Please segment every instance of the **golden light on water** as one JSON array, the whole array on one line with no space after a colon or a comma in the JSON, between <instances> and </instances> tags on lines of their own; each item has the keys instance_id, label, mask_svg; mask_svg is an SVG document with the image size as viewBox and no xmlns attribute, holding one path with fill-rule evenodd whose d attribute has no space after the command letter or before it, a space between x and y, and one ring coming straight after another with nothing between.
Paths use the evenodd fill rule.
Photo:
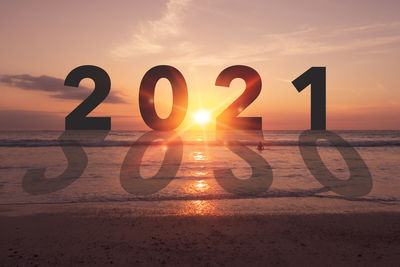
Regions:
<instances>
[{"instance_id":1,"label":"golden light on water","mask_svg":"<svg viewBox=\"0 0 400 267\"><path fill-rule=\"evenodd\" d=\"M209 172L207 171L198 171L194 172L194 175L197 176L205 176L209 174Z\"/></svg>"},{"instance_id":2,"label":"golden light on water","mask_svg":"<svg viewBox=\"0 0 400 267\"><path fill-rule=\"evenodd\" d=\"M192 152L190 157L190 161L196 164L198 167L189 174L196 179L185 182L183 188L186 194L195 197L199 197L210 194L212 194L216 191L215 183L209 178L212 173L207 166L209 159L206 146L205 151L201 149ZM178 212L179 215L189 216L198 215L214 215L217 213L214 201L202 200L192 200L183 202L181 207ZM197 141L201 141L205 139L202 138L196 138Z\"/></svg>"},{"instance_id":3,"label":"golden light on water","mask_svg":"<svg viewBox=\"0 0 400 267\"><path fill-rule=\"evenodd\" d=\"M199 180L194 186L196 191L197 190L199 192L204 192L211 188L210 187L204 180Z\"/></svg>"},{"instance_id":4,"label":"golden light on water","mask_svg":"<svg viewBox=\"0 0 400 267\"><path fill-rule=\"evenodd\" d=\"M195 200L193 201L189 201L185 202L183 207L182 208L178 213L180 215L188 216L195 215L215 215L216 213L216 208L214 204L210 201L204 200Z\"/></svg>"},{"instance_id":5,"label":"golden light on water","mask_svg":"<svg viewBox=\"0 0 400 267\"><path fill-rule=\"evenodd\" d=\"M185 184L184 187L185 192L190 194L191 195L198 195L202 193L204 193L210 190L213 190L206 180L197 180L196 181L192 181Z\"/></svg>"},{"instance_id":6,"label":"golden light on water","mask_svg":"<svg viewBox=\"0 0 400 267\"><path fill-rule=\"evenodd\" d=\"M209 111L202 109L201 109L194 113L194 119L196 123L203 125L207 124L210 120L211 115Z\"/></svg>"},{"instance_id":7,"label":"golden light on water","mask_svg":"<svg viewBox=\"0 0 400 267\"><path fill-rule=\"evenodd\" d=\"M215 213L215 207L213 203L209 201L205 200L194 200L192 201L185 201L182 206L178 213L178 214L187 216L190 215L210 215ZM203 180L199 180L191 181L185 184L185 191L189 194L193 196L197 196L202 195L213 189L207 180Z\"/></svg>"},{"instance_id":8,"label":"golden light on water","mask_svg":"<svg viewBox=\"0 0 400 267\"><path fill-rule=\"evenodd\" d=\"M197 151L193 153L192 156L195 162L196 160L196 162L203 161L207 161L208 159L208 158L203 152Z\"/></svg>"}]
</instances>

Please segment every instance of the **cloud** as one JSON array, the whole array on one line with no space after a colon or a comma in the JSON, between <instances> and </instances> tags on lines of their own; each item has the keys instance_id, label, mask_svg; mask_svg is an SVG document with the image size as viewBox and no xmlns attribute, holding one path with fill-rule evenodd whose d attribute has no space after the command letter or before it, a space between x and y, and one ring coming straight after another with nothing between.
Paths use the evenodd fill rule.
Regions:
<instances>
[{"instance_id":1,"label":"cloud","mask_svg":"<svg viewBox=\"0 0 400 267\"><path fill-rule=\"evenodd\" d=\"M320 27L311 27L290 32L271 34L266 34L258 36L257 40L248 40L245 44L238 42L226 45L224 49L211 48L198 43L196 45L188 41L179 40L179 36L175 36L176 40L174 41L176 49L179 50L179 55L168 52L166 60L172 64L202 65L223 65L245 63L260 62L279 57L306 55L317 55L350 51L357 51L357 53L369 53L374 50L400 42L399 23L393 23L386 25L378 24L366 25L344 28L327 29ZM165 51L166 47L160 48L152 51L155 53ZM137 55L142 55L145 50L143 49L141 53L137 52ZM386 47L383 51L390 52Z\"/></svg>"},{"instance_id":2,"label":"cloud","mask_svg":"<svg viewBox=\"0 0 400 267\"><path fill-rule=\"evenodd\" d=\"M88 95L90 95L93 89L84 86L74 87L68 87L64 86L64 80L62 79L44 75L40 76L32 76L28 74L24 74L20 75L0 75L0 83L10 86L18 88L24 90L50 92L50 97L62 99L76 99L81 100L86 99ZM109 103L127 103L123 98L119 92L113 91L111 90L105 101Z\"/></svg>"},{"instance_id":3,"label":"cloud","mask_svg":"<svg viewBox=\"0 0 400 267\"><path fill-rule=\"evenodd\" d=\"M65 117L70 111L65 112L43 111L13 109L12 109L0 109L0 130L4 131L5 130L62 130L65 126ZM118 115L112 115L112 130L136 130L145 128L144 124L140 116Z\"/></svg>"},{"instance_id":4,"label":"cloud","mask_svg":"<svg viewBox=\"0 0 400 267\"><path fill-rule=\"evenodd\" d=\"M229 10L221 12L212 5L202 2L202 4L189 0L169 0L164 11L159 18L143 21L136 29L129 39L112 50L111 54L117 59L157 55L158 60L172 64L179 64L191 66L217 66L233 64L248 64L256 62L262 62L283 57L320 55L333 54L342 55L346 53L369 54L375 51L385 53L391 53L389 46L400 42L400 23L396 21L381 23L340 25L336 23L325 23L311 27L304 25L293 25L288 32L286 27L276 27L276 32L267 32L256 23L237 23L239 18L235 13L231 14ZM215 29L210 28L204 29L209 23L192 23L204 18L209 18L214 21ZM234 28L226 28L226 25L234 25ZM220 36L212 33L221 32Z\"/></svg>"},{"instance_id":5,"label":"cloud","mask_svg":"<svg viewBox=\"0 0 400 267\"><path fill-rule=\"evenodd\" d=\"M64 128L64 119L65 115L60 113L40 111L24 110L16 110L0 109L0 129L3 130L58 130Z\"/></svg>"},{"instance_id":6,"label":"cloud","mask_svg":"<svg viewBox=\"0 0 400 267\"><path fill-rule=\"evenodd\" d=\"M400 33L397 31L387 33L388 29L392 29L392 24L386 26L382 25L373 25L366 25L354 27L330 29L318 28L313 29L308 32L300 34L292 33L274 36L264 36L277 44L281 48L276 50L282 55L314 55L346 51L355 51L368 53L369 49L379 47L396 43L400 41Z\"/></svg>"},{"instance_id":7,"label":"cloud","mask_svg":"<svg viewBox=\"0 0 400 267\"><path fill-rule=\"evenodd\" d=\"M169 0L167 3L166 9L161 18L154 20L149 20L140 24L137 33L133 34L128 42L117 47L110 53L118 58L123 58L146 54L152 54L164 52L167 48L166 45L166 41L179 36L183 31L182 18L184 11L192 0Z\"/></svg>"},{"instance_id":8,"label":"cloud","mask_svg":"<svg viewBox=\"0 0 400 267\"><path fill-rule=\"evenodd\" d=\"M344 28L332 28L328 29L321 27L311 27L290 32L271 34L266 34L258 36L257 40L249 40L244 44L238 42L231 45L227 45L225 49L216 52L209 49L204 49L194 48L180 57L171 57L170 61L174 63L196 65L222 65L243 63L260 62L280 57L308 55L319 55L333 53L356 51L359 53L369 53L379 48L385 47L386 54L392 50L386 48L386 46L395 44L400 42L400 23L390 23L388 24L380 24L366 25Z\"/></svg>"}]
</instances>

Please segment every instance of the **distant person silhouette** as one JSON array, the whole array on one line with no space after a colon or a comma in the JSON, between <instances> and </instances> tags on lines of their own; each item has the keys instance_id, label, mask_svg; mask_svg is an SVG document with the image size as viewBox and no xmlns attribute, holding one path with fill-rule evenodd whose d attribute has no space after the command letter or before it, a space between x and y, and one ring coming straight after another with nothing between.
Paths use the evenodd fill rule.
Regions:
<instances>
[{"instance_id":1,"label":"distant person silhouette","mask_svg":"<svg viewBox=\"0 0 400 267\"><path fill-rule=\"evenodd\" d=\"M260 141L257 146L257 149L260 151L264 150L264 146L262 141Z\"/></svg>"}]
</instances>

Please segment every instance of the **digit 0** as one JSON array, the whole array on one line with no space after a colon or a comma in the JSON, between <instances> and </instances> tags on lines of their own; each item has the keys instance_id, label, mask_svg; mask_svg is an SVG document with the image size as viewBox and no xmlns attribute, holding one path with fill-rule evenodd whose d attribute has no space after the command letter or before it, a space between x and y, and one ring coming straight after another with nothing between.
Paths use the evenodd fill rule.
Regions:
<instances>
[{"instance_id":1,"label":"digit 0","mask_svg":"<svg viewBox=\"0 0 400 267\"><path fill-rule=\"evenodd\" d=\"M175 68L171 66L161 65L154 67L147 72L142 79L139 91L139 104L141 116L146 124L152 129L160 131L168 131L173 130L181 124L185 117L187 111L188 99L188 89L183 75ZM171 84L173 96L173 103L170 115L165 119L160 118L156 113L154 99L155 88L158 80L162 78L168 79Z\"/></svg>"},{"instance_id":2,"label":"digit 0","mask_svg":"<svg viewBox=\"0 0 400 267\"><path fill-rule=\"evenodd\" d=\"M348 197L360 197L369 193L372 188L372 178L367 165L357 151L351 145L338 135L329 131L313 131L309 130L301 133L299 140L299 147L301 155L307 167L315 178L323 185L335 193ZM317 149L317 139L326 139L337 149L345 161L350 171L350 176L348 180L342 180L337 178L331 173L322 160Z\"/></svg>"}]
</instances>

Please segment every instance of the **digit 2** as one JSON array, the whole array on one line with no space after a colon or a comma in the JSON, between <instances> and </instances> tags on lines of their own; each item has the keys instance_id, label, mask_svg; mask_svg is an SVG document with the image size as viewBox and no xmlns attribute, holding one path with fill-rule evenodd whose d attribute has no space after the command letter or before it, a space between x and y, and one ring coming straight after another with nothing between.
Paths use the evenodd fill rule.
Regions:
<instances>
[{"instance_id":1,"label":"digit 2","mask_svg":"<svg viewBox=\"0 0 400 267\"><path fill-rule=\"evenodd\" d=\"M85 65L76 68L69 73L66 78L64 84L66 86L78 87L81 80L88 78L92 79L94 81L95 85L94 91L77 107L65 118L65 126L66 130L111 130L111 117L85 117L106 98L109 93L111 85L110 77L108 75L104 70L98 67L90 65Z\"/></svg>"},{"instance_id":2,"label":"digit 2","mask_svg":"<svg viewBox=\"0 0 400 267\"><path fill-rule=\"evenodd\" d=\"M242 78L246 83L246 90L226 109L216 118L217 126L217 130L237 129L244 130L262 130L262 117L237 117L240 113L256 99L260 93L262 85L261 78L255 70L247 66L240 65L236 65L227 68L222 71L217 78L215 85L220 86L229 87L232 80L236 78Z\"/></svg>"}]
</instances>

